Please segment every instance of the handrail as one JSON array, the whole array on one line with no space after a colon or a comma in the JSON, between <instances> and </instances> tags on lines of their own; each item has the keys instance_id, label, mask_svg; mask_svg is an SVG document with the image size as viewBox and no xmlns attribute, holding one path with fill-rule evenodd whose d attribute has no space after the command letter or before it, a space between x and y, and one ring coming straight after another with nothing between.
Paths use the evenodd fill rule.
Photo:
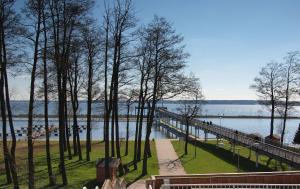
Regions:
<instances>
[{"instance_id":1,"label":"handrail","mask_svg":"<svg viewBox=\"0 0 300 189\"><path fill-rule=\"evenodd\" d=\"M300 165L300 153L295 152L285 148L266 143L249 137L248 134L235 130L228 128L223 127L215 124L207 125L208 124L203 124L202 121L198 120L194 120L189 124L192 126L200 128L203 130L206 130L214 134L222 136L243 144L247 145L248 146L277 156L283 159L296 163ZM163 109L158 109L156 110L163 118L164 116L172 118L184 123L186 121L183 116ZM259 145L254 146L255 143L258 143Z\"/></svg>"},{"instance_id":2,"label":"handrail","mask_svg":"<svg viewBox=\"0 0 300 189\"><path fill-rule=\"evenodd\" d=\"M258 188L263 189L263 188L282 189L298 189L300 188L300 184L236 184L232 183L234 184L164 184L159 188L164 189L200 189L217 188L215 189L226 188L236 189L247 188Z\"/></svg>"}]
</instances>

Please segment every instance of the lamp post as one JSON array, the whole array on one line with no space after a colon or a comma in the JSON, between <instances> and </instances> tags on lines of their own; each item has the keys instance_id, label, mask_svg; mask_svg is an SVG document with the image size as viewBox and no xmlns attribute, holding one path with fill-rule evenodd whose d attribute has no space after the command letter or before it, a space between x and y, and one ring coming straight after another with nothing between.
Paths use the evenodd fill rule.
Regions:
<instances>
[{"instance_id":1,"label":"lamp post","mask_svg":"<svg viewBox=\"0 0 300 189\"><path fill-rule=\"evenodd\" d=\"M240 170L240 156L239 151L240 153L240 148L238 148L236 149L238 153L236 154L238 154L237 159L237 172L241 171Z\"/></svg>"}]
</instances>

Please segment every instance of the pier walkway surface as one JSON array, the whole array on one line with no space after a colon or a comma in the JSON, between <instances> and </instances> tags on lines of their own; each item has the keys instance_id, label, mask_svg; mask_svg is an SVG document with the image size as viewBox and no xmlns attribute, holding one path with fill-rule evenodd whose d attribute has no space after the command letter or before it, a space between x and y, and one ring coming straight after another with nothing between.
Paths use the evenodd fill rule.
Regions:
<instances>
[{"instance_id":1,"label":"pier walkway surface","mask_svg":"<svg viewBox=\"0 0 300 189\"><path fill-rule=\"evenodd\" d=\"M161 139L155 141L156 148L158 161L159 165L159 175L185 175L186 173L182 165L181 164L180 160L177 155L170 140L168 139ZM129 189L145 189L145 180L142 179L132 184L127 188Z\"/></svg>"}]
</instances>

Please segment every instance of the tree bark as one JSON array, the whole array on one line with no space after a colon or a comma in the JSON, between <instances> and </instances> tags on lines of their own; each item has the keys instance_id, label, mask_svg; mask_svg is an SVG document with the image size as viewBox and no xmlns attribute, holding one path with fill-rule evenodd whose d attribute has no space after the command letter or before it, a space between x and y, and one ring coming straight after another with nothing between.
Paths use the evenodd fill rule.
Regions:
<instances>
[{"instance_id":1,"label":"tree bark","mask_svg":"<svg viewBox=\"0 0 300 189\"><path fill-rule=\"evenodd\" d=\"M130 103L128 102L127 106L127 110L126 125L126 139L125 150L125 154L123 155L127 156L128 154L128 149L129 135L129 124L130 114L129 116L130 110Z\"/></svg>"},{"instance_id":2,"label":"tree bark","mask_svg":"<svg viewBox=\"0 0 300 189\"><path fill-rule=\"evenodd\" d=\"M185 143L185 155L189 154L188 153L188 146L189 132L189 121L190 120L186 119L186 128Z\"/></svg>"},{"instance_id":3,"label":"tree bark","mask_svg":"<svg viewBox=\"0 0 300 189\"><path fill-rule=\"evenodd\" d=\"M87 93L88 91L87 111L87 123L86 148L86 157L87 161L90 161L91 143L91 120L92 102L92 84L93 72L92 63L93 61L91 56L89 54L88 67L88 88Z\"/></svg>"},{"instance_id":4,"label":"tree bark","mask_svg":"<svg viewBox=\"0 0 300 189\"><path fill-rule=\"evenodd\" d=\"M46 20L44 12L44 8L42 14L43 14L43 18L44 38L44 46L43 59L43 63L44 71L43 76L44 82L43 80L44 88L44 119L45 123L46 139L46 147L47 165L49 181L49 185L52 186L55 184L52 170L51 156L50 147L50 134L49 130L48 111L48 81L47 58L47 35L46 24Z\"/></svg>"},{"instance_id":5,"label":"tree bark","mask_svg":"<svg viewBox=\"0 0 300 189\"><path fill-rule=\"evenodd\" d=\"M28 177L28 185L29 189L34 189L35 187L34 171L33 150L33 140L32 136L33 132L32 128L33 124L33 114L34 102L35 86L36 70L38 59L39 35L40 36L41 15L41 2L42 1L38 0L37 5L38 3L37 12L38 10L37 21L37 25L34 48L34 57L32 69L31 74L30 95L29 105L28 116L28 166L29 170Z\"/></svg>"},{"instance_id":6,"label":"tree bark","mask_svg":"<svg viewBox=\"0 0 300 189\"><path fill-rule=\"evenodd\" d=\"M0 93L1 111L2 123L2 127L3 153L5 165L6 180L8 185L9 184L12 183L12 180L10 166L9 160L10 162L10 156L7 143L7 130L6 120L7 122L6 113L6 109L4 93L4 73L3 75L4 69L1 69L1 73L0 88ZM1 47L0 52L1 68L3 68L2 55L1 51L2 52ZM0 45L1 46L2 42Z\"/></svg>"}]
</instances>

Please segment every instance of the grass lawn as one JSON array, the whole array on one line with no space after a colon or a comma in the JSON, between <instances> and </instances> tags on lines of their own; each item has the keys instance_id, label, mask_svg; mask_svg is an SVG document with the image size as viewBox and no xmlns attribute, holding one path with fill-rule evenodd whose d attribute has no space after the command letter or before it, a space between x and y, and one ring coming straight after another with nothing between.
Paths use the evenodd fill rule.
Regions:
<instances>
[{"instance_id":1,"label":"grass lawn","mask_svg":"<svg viewBox=\"0 0 300 189\"><path fill-rule=\"evenodd\" d=\"M95 163L98 158L104 158L104 142L93 142L92 145L91 161L87 162L85 159L85 143L82 143L83 157L83 161L78 161L78 157L73 157L73 160L68 160L67 153L65 153L65 158L66 170L68 178L68 186L63 187L59 185L63 182L61 182L61 175L57 174L59 173L58 167L59 159L58 142L51 142L51 153L53 172L58 175L56 179L57 185L55 188L82 188L82 186L92 186L95 182L96 174L96 170ZM48 178L46 158L45 147L45 142L35 141L34 144L35 178L35 183L37 188L47 188L48 182ZM21 188L27 188L27 142L18 142L17 145L16 156L19 180ZM151 147L152 157L148 159L148 175L144 176L149 178L149 175L154 175L158 174L158 163L156 155L155 143L151 141ZM141 171L142 165L141 161L138 165L138 169L130 171L128 174L124 175L126 182L129 183L135 180L140 178ZM1 149L0 158L0 188L7 186L7 188L12 188L12 186L8 186L4 184L6 181L4 165L3 153ZM123 164L124 164L133 160L133 150L134 142L130 140L129 145L129 156L123 156L122 159ZM125 142L121 142L121 154L124 154ZM2 143L0 143L0 147L2 150Z\"/></svg>"},{"instance_id":2,"label":"grass lawn","mask_svg":"<svg viewBox=\"0 0 300 189\"><path fill-rule=\"evenodd\" d=\"M224 173L237 172L238 159L237 155L233 156L232 152L230 150L230 145L227 141L223 141L224 145L225 146L219 147L216 146L216 140L204 142L198 147L196 147L196 158L195 155L195 146L190 144L188 146L188 155L184 155L184 141L172 141L173 146L177 154L181 160L181 162L184 167L186 172L190 174L213 173ZM240 146L236 146L236 148L240 148L239 152L240 156L239 161L240 168L239 172L255 172L270 171L274 171L276 168L275 160L272 160L269 166L266 166L268 157L264 156L259 156L259 165L256 169L255 158L255 152L252 152L250 160L248 159L249 153L249 149ZM278 169L286 170L288 166L284 165L282 169L278 164Z\"/></svg>"}]
</instances>

